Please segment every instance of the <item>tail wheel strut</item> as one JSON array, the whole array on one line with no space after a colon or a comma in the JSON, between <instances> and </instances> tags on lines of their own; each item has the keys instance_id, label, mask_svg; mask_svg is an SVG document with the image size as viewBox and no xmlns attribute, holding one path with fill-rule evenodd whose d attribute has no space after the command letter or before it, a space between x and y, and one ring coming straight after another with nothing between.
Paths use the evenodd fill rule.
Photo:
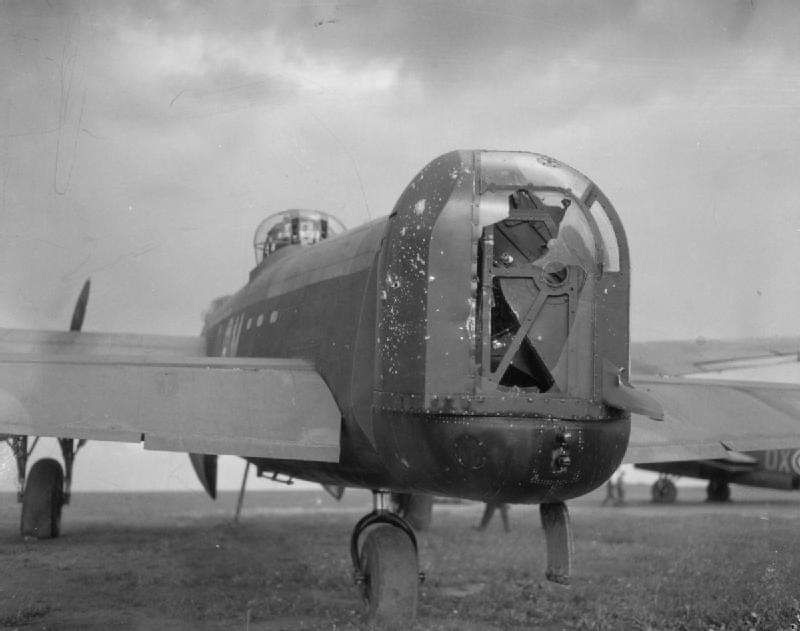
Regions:
<instances>
[{"instance_id":1,"label":"tail wheel strut","mask_svg":"<svg viewBox=\"0 0 800 631\"><path fill-rule=\"evenodd\" d=\"M64 477L63 500L63 504L69 504L71 493L72 476L74 463L75 458L78 452L84 445L87 441L83 439L78 440L76 445L76 440L69 438L60 438L58 441L61 448L62 454L64 461Z\"/></svg>"},{"instance_id":2,"label":"tail wheel strut","mask_svg":"<svg viewBox=\"0 0 800 631\"><path fill-rule=\"evenodd\" d=\"M562 584L569 584L571 579L571 570L573 550L573 543L571 523L567 506L564 502L540 503L540 517L545 534L547 550L547 562L546 577L549 581Z\"/></svg>"}]
</instances>

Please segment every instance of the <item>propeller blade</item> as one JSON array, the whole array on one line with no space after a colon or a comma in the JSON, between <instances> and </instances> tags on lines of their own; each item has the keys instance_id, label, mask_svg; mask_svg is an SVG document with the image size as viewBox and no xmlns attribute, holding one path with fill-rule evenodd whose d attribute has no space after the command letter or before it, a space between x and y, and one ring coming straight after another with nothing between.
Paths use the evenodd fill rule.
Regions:
<instances>
[{"instance_id":1,"label":"propeller blade","mask_svg":"<svg viewBox=\"0 0 800 631\"><path fill-rule=\"evenodd\" d=\"M78 298L74 309L69 331L80 331L82 327L86 311L90 288L90 279L87 279L84 284Z\"/></svg>"},{"instance_id":2,"label":"propeller blade","mask_svg":"<svg viewBox=\"0 0 800 631\"><path fill-rule=\"evenodd\" d=\"M216 499L217 475L217 455L189 453L191 463L204 489L212 499Z\"/></svg>"}]
</instances>

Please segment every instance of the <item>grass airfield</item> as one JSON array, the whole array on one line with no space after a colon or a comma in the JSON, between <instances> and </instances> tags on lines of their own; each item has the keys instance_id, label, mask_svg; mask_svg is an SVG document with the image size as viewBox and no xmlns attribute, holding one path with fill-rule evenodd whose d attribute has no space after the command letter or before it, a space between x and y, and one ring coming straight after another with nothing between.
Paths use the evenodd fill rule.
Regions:
<instances>
[{"instance_id":1,"label":"grass airfield","mask_svg":"<svg viewBox=\"0 0 800 631\"><path fill-rule=\"evenodd\" d=\"M320 491L252 491L248 492L240 524L233 523L236 493L223 493L216 503L198 493L76 493L65 511L60 540L23 542L18 535L18 507L12 494L0 494L3 507L0 517L0 626L43 629L357 629L363 626L361 605L352 582L348 545L352 526L371 506L370 494L349 490L340 504ZM483 507L475 503L436 505L432 530L421 537L421 565L428 577L421 590L417 629L796 629L800 621L800 494L733 487L733 503L726 505L705 504L703 488L681 488L677 505L651 506L647 486L629 487L626 507L601 507L602 490L570 503L575 537L574 580L568 588L544 581L544 544L536 507L511 507L512 532L504 535L498 514L486 532L474 531Z\"/></svg>"}]
</instances>

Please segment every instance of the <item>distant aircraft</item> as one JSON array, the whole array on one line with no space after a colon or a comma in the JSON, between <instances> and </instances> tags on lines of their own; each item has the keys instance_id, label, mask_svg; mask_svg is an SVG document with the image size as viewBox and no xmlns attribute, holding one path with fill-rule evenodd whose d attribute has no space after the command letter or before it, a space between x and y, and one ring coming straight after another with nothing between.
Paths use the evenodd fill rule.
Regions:
<instances>
[{"instance_id":1,"label":"distant aircraft","mask_svg":"<svg viewBox=\"0 0 800 631\"><path fill-rule=\"evenodd\" d=\"M270 217L256 232L256 264L245 287L209 310L201 337L174 338L80 332L89 287L81 294L70 333L6 330L0 333L0 431L7 433L18 462L23 536L57 537L62 504L68 501L75 453L85 439L143 442L145 448L189 452L202 483L213 496L216 484L216 454L238 454L254 464L259 472L302 478L334 487L361 487L374 490L374 509L356 524L349 543L357 582L374 622L407 626L416 614L419 576L415 532L406 519L390 509L389 494L453 496L481 501L538 503L547 545L547 579L564 583L570 579L572 539L566 501L599 487L625 459L638 463L682 457L721 457L729 440L737 448L760 449L796 436L800 412L800 388L718 383L697 383L660 377L657 368L632 387L629 378L629 250L622 224L611 203L595 184L570 166L537 153L457 150L434 159L411 181L389 215L347 232L328 214L296 210ZM55 459L38 460L27 472L28 436L57 436L64 454L64 470ZM631 423L642 430L628 448Z\"/></svg>"},{"instance_id":2,"label":"distant aircraft","mask_svg":"<svg viewBox=\"0 0 800 631\"><path fill-rule=\"evenodd\" d=\"M784 447L800 445L800 436L793 441L774 442L774 449L740 452L730 448L722 457L697 460L679 460L635 464L638 468L662 474L653 484L651 490L652 500L657 503L673 503L677 497L677 488L669 476L681 476L708 480L707 499L714 502L724 502L730 499L730 484L735 484L785 490L800 490L800 449ZM729 380L744 371L760 376L774 374L776 368L788 368L786 376L794 382L800 357L797 340L790 339L730 341L720 344L703 340L682 344L683 348L677 350L681 357L680 362L672 365L671 375L688 371L693 378L702 379L698 386L702 390L702 383L721 375L728 375ZM737 417L721 418L723 424L717 428L725 432L725 424L745 422L759 429L761 419L757 416L747 417L745 411ZM772 399L771 404L779 407L793 406L789 394L789 400ZM663 350L665 344L648 344L641 352L645 356L659 345ZM636 348L631 361L637 366ZM790 391L797 387L796 382L786 387Z\"/></svg>"},{"instance_id":3,"label":"distant aircraft","mask_svg":"<svg viewBox=\"0 0 800 631\"><path fill-rule=\"evenodd\" d=\"M651 488L652 500L657 503L673 503L677 497L677 488L668 475L697 478L708 480L707 491L707 500L714 502L724 502L730 499L730 483L783 490L800 490L800 449L774 449L741 453L732 451L724 458L705 460L637 464L638 468L657 472L662 474Z\"/></svg>"}]
</instances>

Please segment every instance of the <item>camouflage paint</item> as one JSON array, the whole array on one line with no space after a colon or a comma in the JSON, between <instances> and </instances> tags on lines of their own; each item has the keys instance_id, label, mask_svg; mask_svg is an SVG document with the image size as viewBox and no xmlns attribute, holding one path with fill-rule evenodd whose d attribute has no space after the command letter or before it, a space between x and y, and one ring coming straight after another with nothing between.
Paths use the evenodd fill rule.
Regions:
<instances>
[{"instance_id":1,"label":"camouflage paint","mask_svg":"<svg viewBox=\"0 0 800 631\"><path fill-rule=\"evenodd\" d=\"M427 165L404 190L390 216L311 247L288 247L276 253L250 282L207 320L208 353L221 353L230 326L237 340L236 353L248 356L297 357L312 360L333 392L343 416L340 463L334 464L254 459L259 467L325 483L525 502L556 501L580 495L600 485L619 464L627 444L629 421L627 415L602 404L602 358L621 368L627 366L628 313L627 248L616 213L608 213L619 241L618 273L596 273L583 287L574 317L581 334L570 340L570 391L556 395L488 384L480 362L481 347L477 269L478 241L488 220L480 217L481 197L493 185L481 180L480 161L535 160L546 187L565 173L583 188L574 194L576 204L601 195L589 180L548 157L529 154L461 151L444 154Z\"/></svg>"},{"instance_id":2,"label":"camouflage paint","mask_svg":"<svg viewBox=\"0 0 800 631\"><path fill-rule=\"evenodd\" d=\"M382 393L420 397L424 395L426 371L426 339L428 332L428 289L431 282L429 272L429 253L433 229L446 204L450 202L454 189L465 180L458 177L462 166L462 155L458 152L452 152L435 159L421 171L404 190L390 215L386 241L379 262L379 297L377 390ZM439 281L459 283L461 274L454 274ZM456 256L463 261L463 253L457 251ZM450 292L460 289L457 284Z\"/></svg>"}]
</instances>

